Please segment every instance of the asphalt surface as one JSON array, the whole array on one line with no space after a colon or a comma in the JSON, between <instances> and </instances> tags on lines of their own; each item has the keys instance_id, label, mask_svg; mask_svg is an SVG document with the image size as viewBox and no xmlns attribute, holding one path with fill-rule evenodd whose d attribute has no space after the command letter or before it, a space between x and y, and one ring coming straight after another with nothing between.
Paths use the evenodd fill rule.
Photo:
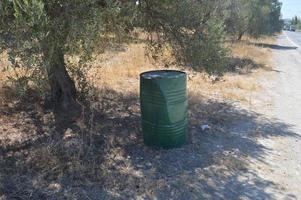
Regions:
<instances>
[{"instance_id":1,"label":"asphalt surface","mask_svg":"<svg viewBox=\"0 0 301 200\"><path fill-rule=\"evenodd\" d=\"M295 46L299 48L301 48L301 32L295 32L285 31L284 34L286 36L293 46Z\"/></svg>"}]
</instances>

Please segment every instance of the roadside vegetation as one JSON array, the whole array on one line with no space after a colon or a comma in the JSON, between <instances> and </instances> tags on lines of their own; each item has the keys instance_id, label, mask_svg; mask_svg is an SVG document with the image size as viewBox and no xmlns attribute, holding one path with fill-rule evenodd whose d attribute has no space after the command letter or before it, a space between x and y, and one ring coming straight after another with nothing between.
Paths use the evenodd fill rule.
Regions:
<instances>
[{"instance_id":1,"label":"roadside vegetation","mask_svg":"<svg viewBox=\"0 0 301 200\"><path fill-rule=\"evenodd\" d=\"M0 199L151 199L155 197L161 199L190 197L194 199L210 197L224 180L234 181L238 184L245 184L234 175L243 172L248 168L248 159L258 153L248 154L256 144L253 140L247 141L242 137L233 136L226 130L226 125L244 119L256 121L256 114L237 107L239 105L249 107L254 103L255 93L261 89L258 78L270 70L270 49L266 46L274 44L273 35L281 31L282 23L280 18L281 4L278 0L184 0L141 0L137 1L123 0L70 0L66 1L50 0L2 0L0 4L0 88ZM175 69L187 72L189 79L189 142L181 149L166 151L147 148L143 144L140 132L138 88L139 89L139 73L155 69ZM236 151L239 144L251 147L242 152ZM206 123L212 128L206 133L199 127ZM269 122L263 122L257 126L274 126ZM264 188L253 188L254 192L264 192ZM258 135L261 130L256 128L251 134ZM238 197L234 192L229 198ZM225 149L219 149L226 142Z\"/></svg>"},{"instance_id":2,"label":"roadside vegetation","mask_svg":"<svg viewBox=\"0 0 301 200\"><path fill-rule=\"evenodd\" d=\"M301 19L296 16L294 17L293 17L291 21L291 25L295 26L295 29L300 30L301 30Z\"/></svg>"},{"instance_id":3,"label":"roadside vegetation","mask_svg":"<svg viewBox=\"0 0 301 200\"><path fill-rule=\"evenodd\" d=\"M13 1L3 0L0 6L0 19L1 49L7 51L12 68L22 67L31 69L31 73L28 73L18 81L25 87L31 82L43 92L47 103L60 113L72 118L80 115L81 107L78 102L77 90L88 91L88 86L84 81L89 64L95 56L113 47L119 48L123 45L140 39L133 33L137 30L146 34L145 41L148 45L150 51L155 57L159 57L162 50L168 48L178 64L188 66L197 71L204 71L210 74L220 75L227 70L228 64L229 50L225 45L225 38L231 36L240 40L244 34L256 37L263 35L270 35L281 30L282 26L280 18L281 4L278 0L226 1L215 0L211 1L150 1L146 0L140 1L116 1L94 0L89 1L75 0L67 1L17 0Z\"/></svg>"}]
</instances>

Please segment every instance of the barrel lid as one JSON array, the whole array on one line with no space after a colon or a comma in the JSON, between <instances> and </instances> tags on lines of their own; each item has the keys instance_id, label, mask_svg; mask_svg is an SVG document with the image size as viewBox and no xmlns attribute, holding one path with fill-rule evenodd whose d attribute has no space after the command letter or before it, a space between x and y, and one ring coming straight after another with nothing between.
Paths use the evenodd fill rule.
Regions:
<instances>
[{"instance_id":1,"label":"barrel lid","mask_svg":"<svg viewBox=\"0 0 301 200\"><path fill-rule=\"evenodd\" d=\"M186 73L182 71L174 70L153 70L155 71L150 71L142 73L140 76L145 79L153 79L170 78L177 78L181 77L186 76Z\"/></svg>"}]
</instances>

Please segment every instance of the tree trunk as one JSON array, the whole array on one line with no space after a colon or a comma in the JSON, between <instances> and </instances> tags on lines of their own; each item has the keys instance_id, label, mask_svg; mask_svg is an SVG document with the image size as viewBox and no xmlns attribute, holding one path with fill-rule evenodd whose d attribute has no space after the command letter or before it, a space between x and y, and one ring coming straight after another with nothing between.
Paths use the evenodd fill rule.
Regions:
<instances>
[{"instance_id":1,"label":"tree trunk","mask_svg":"<svg viewBox=\"0 0 301 200\"><path fill-rule=\"evenodd\" d=\"M59 47L53 50L52 54L49 59L48 76L50 86L51 90L51 101L53 104L56 113L63 118L61 119L73 120L77 118L81 113L81 108L80 104L76 101L76 90L75 85L73 81L66 70L66 66L64 60L64 56L63 52Z\"/></svg>"},{"instance_id":2,"label":"tree trunk","mask_svg":"<svg viewBox=\"0 0 301 200\"><path fill-rule=\"evenodd\" d=\"M239 33L237 40L240 41L242 38L244 34L244 32L240 32L242 33Z\"/></svg>"}]
</instances>

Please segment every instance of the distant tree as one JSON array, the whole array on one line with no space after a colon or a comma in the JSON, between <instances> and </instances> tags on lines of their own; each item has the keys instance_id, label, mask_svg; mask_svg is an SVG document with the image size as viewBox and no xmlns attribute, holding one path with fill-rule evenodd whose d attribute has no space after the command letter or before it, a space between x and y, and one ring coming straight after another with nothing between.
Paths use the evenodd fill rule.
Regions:
<instances>
[{"instance_id":1,"label":"distant tree","mask_svg":"<svg viewBox=\"0 0 301 200\"><path fill-rule=\"evenodd\" d=\"M165 43L169 44L172 48L179 61L189 63L197 69L203 69L211 73L217 73L224 62L227 52L223 46L223 24L216 16L221 0L99 0L0 0L0 48L8 51L11 64L22 62L24 66L39 69L42 73L40 79L48 79L51 101L56 111L73 116L78 114L79 106L75 84L68 72L68 64L65 57L72 56L79 56L80 60L77 65L85 65L91 57L95 49L105 50L109 43L121 43L129 39L131 32L135 27L139 27L150 33L158 33L159 38L151 44L155 45Z\"/></svg>"},{"instance_id":2,"label":"distant tree","mask_svg":"<svg viewBox=\"0 0 301 200\"><path fill-rule=\"evenodd\" d=\"M301 29L301 19L299 17L295 16L296 17L293 17L291 21L291 25L295 26L296 29Z\"/></svg>"},{"instance_id":3,"label":"distant tree","mask_svg":"<svg viewBox=\"0 0 301 200\"><path fill-rule=\"evenodd\" d=\"M223 21L218 17L219 13L219 8L223 0L163 0L145 0L140 2L140 7L142 12L140 16L140 25L149 32L156 32L159 37L159 43L167 43L171 45L175 55L179 61L190 64L197 70L205 69L209 73L220 73L226 62L225 59L228 52L223 46L224 44L224 28Z\"/></svg>"},{"instance_id":4,"label":"distant tree","mask_svg":"<svg viewBox=\"0 0 301 200\"><path fill-rule=\"evenodd\" d=\"M252 9L253 16L252 19L251 17L249 35L257 37L261 35L271 35L282 30L283 22L281 19L281 11L282 3L281 3L277 0L257 0L253 2L251 9Z\"/></svg>"},{"instance_id":5,"label":"distant tree","mask_svg":"<svg viewBox=\"0 0 301 200\"><path fill-rule=\"evenodd\" d=\"M272 34L276 32L280 32L282 30L284 23L284 21L282 19L281 8L282 10L282 3L277 0L271 0L269 16L269 24L268 22L269 26L268 31L271 35Z\"/></svg>"},{"instance_id":6,"label":"distant tree","mask_svg":"<svg viewBox=\"0 0 301 200\"><path fill-rule=\"evenodd\" d=\"M225 24L228 34L235 36L239 41L244 34L248 34L252 36L257 37L261 35L270 35L281 30L283 23L281 19L281 10L282 4L277 0L226 0L224 3L224 11Z\"/></svg>"},{"instance_id":7,"label":"distant tree","mask_svg":"<svg viewBox=\"0 0 301 200\"><path fill-rule=\"evenodd\" d=\"M296 16L292 18L291 23L293 25L297 25L300 21L298 17Z\"/></svg>"},{"instance_id":8,"label":"distant tree","mask_svg":"<svg viewBox=\"0 0 301 200\"><path fill-rule=\"evenodd\" d=\"M239 40L241 40L242 36L248 31L249 27L249 23L251 16L251 12L250 5L248 0L227 0L229 1L225 1L225 15L224 20L225 18L226 31L231 35L235 37Z\"/></svg>"}]
</instances>

